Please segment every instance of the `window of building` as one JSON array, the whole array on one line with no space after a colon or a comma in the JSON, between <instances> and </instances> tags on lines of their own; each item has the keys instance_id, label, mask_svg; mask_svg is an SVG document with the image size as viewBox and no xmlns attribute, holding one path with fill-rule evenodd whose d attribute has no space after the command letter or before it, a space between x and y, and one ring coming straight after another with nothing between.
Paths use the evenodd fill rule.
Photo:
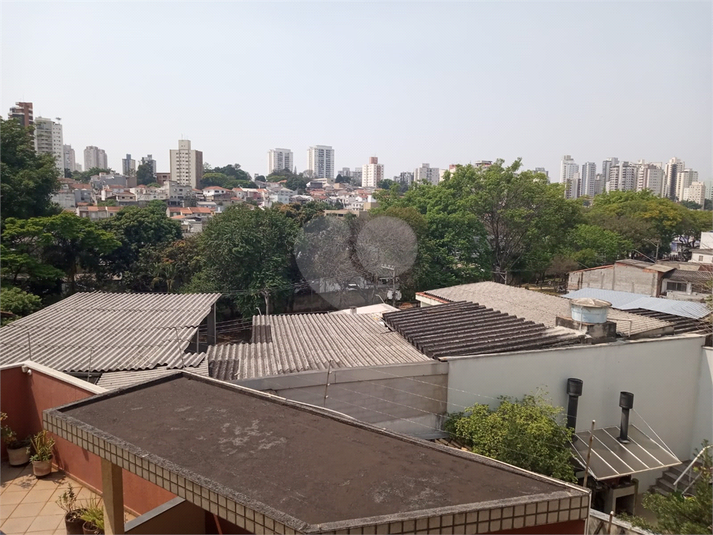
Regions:
<instances>
[{"instance_id":1,"label":"window of building","mask_svg":"<svg viewBox=\"0 0 713 535\"><path fill-rule=\"evenodd\" d=\"M666 285L667 292L668 291L688 292L687 291L687 283L683 282L674 282L668 281Z\"/></svg>"}]
</instances>

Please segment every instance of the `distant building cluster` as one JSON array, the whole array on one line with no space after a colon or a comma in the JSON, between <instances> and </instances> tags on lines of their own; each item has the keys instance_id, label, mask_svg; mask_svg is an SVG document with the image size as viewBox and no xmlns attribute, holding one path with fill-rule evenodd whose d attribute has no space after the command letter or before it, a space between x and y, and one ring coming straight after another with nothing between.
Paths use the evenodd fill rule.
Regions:
<instances>
[{"instance_id":1,"label":"distant building cluster","mask_svg":"<svg viewBox=\"0 0 713 535\"><path fill-rule=\"evenodd\" d=\"M685 166L685 162L675 156L665 163L639 160L635 163L628 161L621 161L615 157L605 159L601 165L601 172L597 174L597 166L595 162L586 162L580 166L570 155L564 155L560 165L560 182L565 184L565 198L574 199L585 196L591 197L605 192L618 191L639 191L648 190L660 197L666 197L676 201L691 201L703 206L706 198L706 185L698 180L698 172Z\"/></svg>"}]
</instances>

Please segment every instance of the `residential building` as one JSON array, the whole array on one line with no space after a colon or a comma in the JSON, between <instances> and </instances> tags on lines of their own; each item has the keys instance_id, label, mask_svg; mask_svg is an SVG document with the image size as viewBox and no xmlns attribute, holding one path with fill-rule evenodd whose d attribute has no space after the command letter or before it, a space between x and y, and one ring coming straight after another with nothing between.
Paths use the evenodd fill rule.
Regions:
<instances>
[{"instance_id":1,"label":"residential building","mask_svg":"<svg viewBox=\"0 0 713 535\"><path fill-rule=\"evenodd\" d=\"M664 196L675 200L677 192L678 173L685 169L685 162L673 156L666 164L665 169Z\"/></svg>"},{"instance_id":2,"label":"residential building","mask_svg":"<svg viewBox=\"0 0 713 535\"><path fill-rule=\"evenodd\" d=\"M280 188L280 189L270 192L268 199L266 199L265 203L265 207L270 207L273 205L278 203L283 204L289 204L291 199L295 194L297 192L284 188Z\"/></svg>"},{"instance_id":3,"label":"residential building","mask_svg":"<svg viewBox=\"0 0 713 535\"><path fill-rule=\"evenodd\" d=\"M135 195L136 202L141 206L143 206L154 200L169 201L169 193L165 188L157 187L150 187L146 185L139 185L128 190Z\"/></svg>"},{"instance_id":4,"label":"residential building","mask_svg":"<svg viewBox=\"0 0 713 535\"><path fill-rule=\"evenodd\" d=\"M106 152L102 149L95 146L87 146L84 151L84 168L86 172L93 168L108 169L108 162Z\"/></svg>"},{"instance_id":5,"label":"residential building","mask_svg":"<svg viewBox=\"0 0 713 535\"><path fill-rule=\"evenodd\" d=\"M402 184L409 185L409 186L413 183L414 179L414 173L410 172L403 172L398 175L394 176L393 180Z\"/></svg>"},{"instance_id":6,"label":"residential building","mask_svg":"<svg viewBox=\"0 0 713 535\"><path fill-rule=\"evenodd\" d=\"M152 170L152 174L155 178L157 175L157 171L156 160L154 159L150 153L146 156L141 158L140 163L142 165L148 164Z\"/></svg>"},{"instance_id":7,"label":"residential building","mask_svg":"<svg viewBox=\"0 0 713 535\"><path fill-rule=\"evenodd\" d=\"M705 203L706 197L705 195L706 191L705 184L702 182L696 182L691 183L689 187L684 190L684 196L683 200L694 202L698 204L703 208Z\"/></svg>"},{"instance_id":8,"label":"residential building","mask_svg":"<svg viewBox=\"0 0 713 535\"><path fill-rule=\"evenodd\" d=\"M268 150L268 157L267 174L268 176L274 172L287 170L292 171L294 164L293 153L290 149L280 148Z\"/></svg>"},{"instance_id":9,"label":"residential building","mask_svg":"<svg viewBox=\"0 0 713 535\"><path fill-rule=\"evenodd\" d=\"M78 206L75 212L78 217L87 218L93 221L107 219L116 215L123 207L121 206Z\"/></svg>"},{"instance_id":10,"label":"residential building","mask_svg":"<svg viewBox=\"0 0 713 535\"><path fill-rule=\"evenodd\" d=\"M613 165L609 167L609 174L606 188L608 192L611 191L634 191L636 188L638 171L637 166L629 162L624 161L615 166Z\"/></svg>"},{"instance_id":11,"label":"residential building","mask_svg":"<svg viewBox=\"0 0 713 535\"><path fill-rule=\"evenodd\" d=\"M71 172L78 171L75 152L71 145L63 145L63 167Z\"/></svg>"},{"instance_id":12,"label":"residential building","mask_svg":"<svg viewBox=\"0 0 713 535\"><path fill-rule=\"evenodd\" d=\"M114 186L122 188L130 188L136 186L136 177L129 177L116 173L108 173L100 172L100 174L90 177L90 184L95 190L99 190L109 186Z\"/></svg>"},{"instance_id":13,"label":"residential building","mask_svg":"<svg viewBox=\"0 0 713 535\"><path fill-rule=\"evenodd\" d=\"M560 168L560 182L564 184L573 177L575 173L579 173L579 166L570 155L564 155L561 161Z\"/></svg>"},{"instance_id":14,"label":"residential building","mask_svg":"<svg viewBox=\"0 0 713 535\"><path fill-rule=\"evenodd\" d=\"M23 126L28 127L34 124L33 107L33 103L29 102L16 102L16 105L9 110L8 117L19 121Z\"/></svg>"},{"instance_id":15,"label":"residential building","mask_svg":"<svg viewBox=\"0 0 713 535\"><path fill-rule=\"evenodd\" d=\"M597 173L595 177L594 184L594 191L593 193L595 196L605 192L606 190L606 178L602 173Z\"/></svg>"},{"instance_id":16,"label":"residential building","mask_svg":"<svg viewBox=\"0 0 713 535\"><path fill-rule=\"evenodd\" d=\"M595 196L596 176L596 164L593 162L586 162L582 165L580 174L581 182L581 188L580 192L582 196L588 196L591 198Z\"/></svg>"},{"instance_id":17,"label":"residential building","mask_svg":"<svg viewBox=\"0 0 713 535\"><path fill-rule=\"evenodd\" d=\"M647 189L657 196L662 196L665 178L665 175L661 163L646 163L641 159L637 165L637 183L636 190L641 191Z\"/></svg>"},{"instance_id":18,"label":"residential building","mask_svg":"<svg viewBox=\"0 0 713 535\"><path fill-rule=\"evenodd\" d=\"M342 176L343 177L351 177L352 175L350 168L346 167L345 167L341 169L341 170L338 174Z\"/></svg>"},{"instance_id":19,"label":"residential building","mask_svg":"<svg viewBox=\"0 0 713 535\"><path fill-rule=\"evenodd\" d=\"M334 170L334 149L330 146L315 145L309 148L307 152L308 169L311 173L311 178L326 178L331 182L335 179Z\"/></svg>"},{"instance_id":20,"label":"residential building","mask_svg":"<svg viewBox=\"0 0 713 535\"><path fill-rule=\"evenodd\" d=\"M195 188L199 186L201 180L203 175L203 152L191 149L191 140L179 140L177 149L170 150L171 179L181 185L189 185Z\"/></svg>"},{"instance_id":21,"label":"residential building","mask_svg":"<svg viewBox=\"0 0 713 535\"><path fill-rule=\"evenodd\" d=\"M580 194L581 186L581 181L580 174L578 171L571 174L568 178L564 180L565 188L565 198L570 199L575 199L579 198Z\"/></svg>"},{"instance_id":22,"label":"residential building","mask_svg":"<svg viewBox=\"0 0 713 535\"><path fill-rule=\"evenodd\" d=\"M438 184L440 179L440 175L439 168L430 167L429 163L423 163L421 167L414 169L414 182L419 183L425 181L429 182L433 184Z\"/></svg>"},{"instance_id":23,"label":"residential building","mask_svg":"<svg viewBox=\"0 0 713 535\"><path fill-rule=\"evenodd\" d=\"M361 184L362 180L362 169L360 166L360 168L356 168L352 171L351 180L352 184Z\"/></svg>"},{"instance_id":24,"label":"residential building","mask_svg":"<svg viewBox=\"0 0 713 535\"><path fill-rule=\"evenodd\" d=\"M542 173L549 178L549 173L545 168L541 167L536 167L534 170L534 172L538 173Z\"/></svg>"},{"instance_id":25,"label":"residential building","mask_svg":"<svg viewBox=\"0 0 713 535\"><path fill-rule=\"evenodd\" d=\"M132 159L131 154L126 154L126 157L122 161L122 174L126 176L134 176L136 173L136 160Z\"/></svg>"},{"instance_id":26,"label":"residential building","mask_svg":"<svg viewBox=\"0 0 713 535\"><path fill-rule=\"evenodd\" d=\"M362 187L367 187L376 188L379 182L383 180L385 176L384 173L384 165L378 163L378 157L369 157L369 163L362 166L362 177L361 183Z\"/></svg>"},{"instance_id":27,"label":"residential building","mask_svg":"<svg viewBox=\"0 0 713 535\"><path fill-rule=\"evenodd\" d=\"M698 172L688 168L682 169L678 168L676 176L676 199L680 201L682 200L686 200L684 193L687 188L689 188L692 183L698 181Z\"/></svg>"},{"instance_id":28,"label":"residential building","mask_svg":"<svg viewBox=\"0 0 713 535\"><path fill-rule=\"evenodd\" d=\"M62 125L58 122L53 121L49 119L38 117L35 121L35 143L38 154L51 154L55 159L56 165L60 172L60 176L64 176L64 150Z\"/></svg>"},{"instance_id":29,"label":"residential building","mask_svg":"<svg viewBox=\"0 0 713 535\"><path fill-rule=\"evenodd\" d=\"M604 178L605 182L604 191L609 191L607 184L609 180L609 174L612 167L618 166L619 162L618 158L614 157L609 157L611 158L605 159L602 163L602 174Z\"/></svg>"},{"instance_id":30,"label":"residential building","mask_svg":"<svg viewBox=\"0 0 713 535\"><path fill-rule=\"evenodd\" d=\"M156 182L162 185L169 181L171 181L171 173L169 172L164 172L161 173L157 172L155 176L156 176Z\"/></svg>"},{"instance_id":31,"label":"residential building","mask_svg":"<svg viewBox=\"0 0 713 535\"><path fill-rule=\"evenodd\" d=\"M476 160L473 164L473 166L486 169L490 167L493 163L492 161L480 160Z\"/></svg>"}]
</instances>

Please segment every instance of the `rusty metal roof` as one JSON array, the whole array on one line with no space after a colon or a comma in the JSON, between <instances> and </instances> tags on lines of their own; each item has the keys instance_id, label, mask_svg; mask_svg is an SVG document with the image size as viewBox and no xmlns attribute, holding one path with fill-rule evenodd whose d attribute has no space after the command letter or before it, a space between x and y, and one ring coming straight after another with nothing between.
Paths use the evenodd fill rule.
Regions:
<instances>
[{"instance_id":1,"label":"rusty metal roof","mask_svg":"<svg viewBox=\"0 0 713 535\"><path fill-rule=\"evenodd\" d=\"M204 357L185 352L203 320L209 313L221 294L123 294L94 292L75 294L57 303L16 321L0 329L0 365L29 360L66 372L97 372L150 369L160 366L175 368L198 365Z\"/></svg>"},{"instance_id":2,"label":"rusty metal roof","mask_svg":"<svg viewBox=\"0 0 713 535\"><path fill-rule=\"evenodd\" d=\"M580 343L584 337L584 333L561 327L549 328L542 324L529 321L482 306L467 302L456 302L447 304L431 306L384 314L384 321L421 351L432 358L467 355L500 353L533 349L542 349Z\"/></svg>"}]
</instances>

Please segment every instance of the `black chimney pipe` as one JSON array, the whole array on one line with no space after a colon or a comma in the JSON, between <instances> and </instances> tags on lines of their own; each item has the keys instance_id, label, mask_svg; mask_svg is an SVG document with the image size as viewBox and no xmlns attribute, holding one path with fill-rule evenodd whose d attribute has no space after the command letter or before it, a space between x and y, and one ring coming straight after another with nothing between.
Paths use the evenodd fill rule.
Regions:
<instances>
[{"instance_id":1,"label":"black chimney pipe","mask_svg":"<svg viewBox=\"0 0 713 535\"><path fill-rule=\"evenodd\" d=\"M622 409L619 441L624 444L628 444L629 411L633 408L634 394L629 392L622 391L620 394L620 398L619 405Z\"/></svg>"},{"instance_id":2,"label":"black chimney pipe","mask_svg":"<svg viewBox=\"0 0 713 535\"><path fill-rule=\"evenodd\" d=\"M583 382L581 379L573 378L568 378L567 383L568 404L567 411L567 427L571 428L574 432L576 427L578 404L578 399L582 394Z\"/></svg>"}]
</instances>

